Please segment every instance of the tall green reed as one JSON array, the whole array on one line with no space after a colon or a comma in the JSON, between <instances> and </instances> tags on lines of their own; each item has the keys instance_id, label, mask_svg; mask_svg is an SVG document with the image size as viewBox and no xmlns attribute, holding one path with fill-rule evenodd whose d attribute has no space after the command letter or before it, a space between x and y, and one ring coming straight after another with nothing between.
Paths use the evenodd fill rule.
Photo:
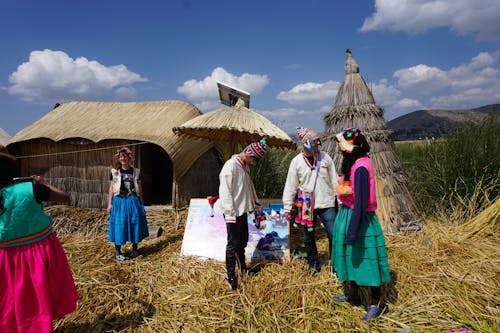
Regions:
<instances>
[{"instance_id":1,"label":"tall green reed","mask_svg":"<svg viewBox=\"0 0 500 333\"><path fill-rule=\"evenodd\" d=\"M398 151L410 176L411 191L420 210L428 216L453 213L460 220L459 215L465 217L482 209L488 205L499 196L500 188L500 117L492 117L480 124L468 124L448 136L443 140L433 140L415 143L397 144Z\"/></svg>"},{"instance_id":2,"label":"tall green reed","mask_svg":"<svg viewBox=\"0 0 500 333\"><path fill-rule=\"evenodd\" d=\"M281 198L287 175L289 165L294 156L298 154L300 150L287 150L276 148L269 148L264 158L256 164L251 167L251 175L259 198Z\"/></svg>"}]
</instances>

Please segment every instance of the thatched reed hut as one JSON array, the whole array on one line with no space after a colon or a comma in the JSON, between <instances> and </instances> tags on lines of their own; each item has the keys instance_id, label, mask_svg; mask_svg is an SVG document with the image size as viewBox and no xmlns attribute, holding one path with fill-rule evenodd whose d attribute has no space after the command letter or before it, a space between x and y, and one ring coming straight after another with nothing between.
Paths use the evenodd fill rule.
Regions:
<instances>
[{"instance_id":1,"label":"thatched reed hut","mask_svg":"<svg viewBox=\"0 0 500 333\"><path fill-rule=\"evenodd\" d=\"M218 174L222 166L218 153L212 143L186 138L181 138L173 134L172 129L190 119L198 116L202 113L191 103L175 100L160 101L119 103L115 102L87 102L75 101L56 105L53 110L37 121L16 134L8 143L9 152L17 157L20 175L41 174L52 183L70 193L72 205L84 208L105 208L107 204L110 170L114 163L113 156L118 146L127 145L135 152L135 166L141 169L141 178L145 205L172 205L179 208L188 205L191 197L202 197L216 193L218 189Z\"/></svg>"},{"instance_id":2,"label":"thatched reed hut","mask_svg":"<svg viewBox=\"0 0 500 333\"><path fill-rule=\"evenodd\" d=\"M383 116L384 109L376 104L373 96L365 81L359 73L359 67L352 55L351 50L347 49L347 59L345 65L345 79L340 87L332 109L323 117L325 124L324 137L324 145L326 150L333 158L336 165L340 167L342 159L342 154L337 148L334 136L346 127L355 127L366 133L371 149L370 156L373 163L376 175L377 196L378 204L377 214L385 230L417 230L421 228L422 222L420 215L408 190L408 184L409 180L397 153L395 145L391 138L391 131L388 127Z\"/></svg>"}]
</instances>

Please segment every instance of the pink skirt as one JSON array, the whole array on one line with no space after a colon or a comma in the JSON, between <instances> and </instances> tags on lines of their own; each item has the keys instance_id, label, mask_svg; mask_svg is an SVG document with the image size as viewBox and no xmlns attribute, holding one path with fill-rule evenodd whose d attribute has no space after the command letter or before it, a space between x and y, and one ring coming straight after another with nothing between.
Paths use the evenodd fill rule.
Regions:
<instances>
[{"instance_id":1,"label":"pink skirt","mask_svg":"<svg viewBox=\"0 0 500 333\"><path fill-rule=\"evenodd\" d=\"M17 333L32 332L43 333L52 331L52 321L74 311L77 305L78 295L67 259L63 247L54 232L42 240L29 244L0 249L0 333Z\"/></svg>"}]
</instances>

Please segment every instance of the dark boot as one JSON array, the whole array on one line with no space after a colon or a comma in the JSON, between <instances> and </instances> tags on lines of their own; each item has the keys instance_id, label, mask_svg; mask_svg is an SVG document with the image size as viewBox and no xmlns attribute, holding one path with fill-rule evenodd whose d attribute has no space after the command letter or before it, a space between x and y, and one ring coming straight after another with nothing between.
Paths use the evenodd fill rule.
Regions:
<instances>
[{"instance_id":1,"label":"dark boot","mask_svg":"<svg viewBox=\"0 0 500 333\"><path fill-rule=\"evenodd\" d=\"M232 278L226 278L227 283L230 290L237 290L237 284L238 286L237 278L236 276Z\"/></svg>"}]
</instances>

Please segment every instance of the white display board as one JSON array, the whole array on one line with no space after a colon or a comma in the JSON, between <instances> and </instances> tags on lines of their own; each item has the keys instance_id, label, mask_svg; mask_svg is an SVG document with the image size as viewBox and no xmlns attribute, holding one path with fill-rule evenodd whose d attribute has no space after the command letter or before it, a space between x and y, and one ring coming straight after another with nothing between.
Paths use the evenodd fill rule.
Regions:
<instances>
[{"instance_id":1,"label":"white display board","mask_svg":"<svg viewBox=\"0 0 500 333\"><path fill-rule=\"evenodd\" d=\"M185 255L196 256L202 258L209 258L221 261L225 261L225 255L227 239L227 235L226 224L224 220L223 215L216 201L213 212L206 198L193 198L190 202L188 215L181 250L181 255ZM248 220L249 236L249 240L245 252L247 261L280 261L289 260L290 256L289 243L289 228L288 223L284 216L281 202L278 200L263 200L265 220L261 221L261 228L257 229L252 220Z\"/></svg>"}]
</instances>

